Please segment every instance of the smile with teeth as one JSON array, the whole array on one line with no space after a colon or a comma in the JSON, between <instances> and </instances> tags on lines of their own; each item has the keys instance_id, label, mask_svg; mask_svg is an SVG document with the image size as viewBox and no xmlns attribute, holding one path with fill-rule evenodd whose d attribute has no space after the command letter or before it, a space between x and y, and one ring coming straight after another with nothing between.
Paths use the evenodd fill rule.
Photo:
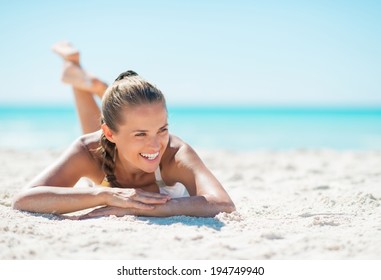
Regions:
<instances>
[{"instance_id":1,"label":"smile with teeth","mask_svg":"<svg viewBox=\"0 0 381 280\"><path fill-rule=\"evenodd\" d=\"M141 156L149 160L153 160L156 159L159 154L159 152L157 152L153 154L141 153L140 154Z\"/></svg>"}]
</instances>

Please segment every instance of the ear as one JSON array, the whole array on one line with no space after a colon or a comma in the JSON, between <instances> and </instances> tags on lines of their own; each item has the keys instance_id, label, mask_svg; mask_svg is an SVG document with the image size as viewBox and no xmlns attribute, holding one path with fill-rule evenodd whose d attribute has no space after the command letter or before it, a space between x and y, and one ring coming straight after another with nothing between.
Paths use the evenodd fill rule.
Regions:
<instances>
[{"instance_id":1,"label":"ear","mask_svg":"<svg viewBox=\"0 0 381 280\"><path fill-rule=\"evenodd\" d=\"M102 129L105 136L110 142L115 143L115 140L113 139L114 133L106 124L102 124L101 126L101 130Z\"/></svg>"}]
</instances>

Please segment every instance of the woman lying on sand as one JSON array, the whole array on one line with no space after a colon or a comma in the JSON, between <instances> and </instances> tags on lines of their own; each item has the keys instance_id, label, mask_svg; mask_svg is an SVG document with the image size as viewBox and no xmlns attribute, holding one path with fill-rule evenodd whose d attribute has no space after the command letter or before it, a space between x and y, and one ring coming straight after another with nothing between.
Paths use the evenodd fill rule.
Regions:
<instances>
[{"instance_id":1,"label":"woman lying on sand","mask_svg":"<svg viewBox=\"0 0 381 280\"><path fill-rule=\"evenodd\" d=\"M78 113L84 134L69 147L57 161L32 180L14 199L13 208L33 212L62 214L97 207L84 216L91 217L114 215L169 216L178 215L201 216L214 216L221 212L232 212L236 207L223 187L190 146L174 135L169 134L168 127L166 101L161 91L132 71L123 72L110 87L88 74L81 68L79 61L79 52L68 43L58 43L52 49L65 59L62 81L72 85ZM83 177L89 178L94 183L93 187L78 188L73 186ZM96 95L102 98L102 112L97 108Z\"/></svg>"}]
</instances>

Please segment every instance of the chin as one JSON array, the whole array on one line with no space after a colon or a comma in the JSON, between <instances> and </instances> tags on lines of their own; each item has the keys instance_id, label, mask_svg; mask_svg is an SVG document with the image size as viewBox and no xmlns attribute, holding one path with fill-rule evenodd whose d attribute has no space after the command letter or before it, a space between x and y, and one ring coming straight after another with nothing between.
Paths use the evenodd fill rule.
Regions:
<instances>
[{"instance_id":1,"label":"chin","mask_svg":"<svg viewBox=\"0 0 381 280\"><path fill-rule=\"evenodd\" d=\"M160 165L153 165L151 166L144 166L144 168L142 168L143 171L147 173L154 173L159 166Z\"/></svg>"},{"instance_id":2,"label":"chin","mask_svg":"<svg viewBox=\"0 0 381 280\"><path fill-rule=\"evenodd\" d=\"M152 162L147 162L145 159L144 161L141 165L140 163L140 169L147 173L153 173L158 168L160 163L160 159L159 159Z\"/></svg>"}]
</instances>

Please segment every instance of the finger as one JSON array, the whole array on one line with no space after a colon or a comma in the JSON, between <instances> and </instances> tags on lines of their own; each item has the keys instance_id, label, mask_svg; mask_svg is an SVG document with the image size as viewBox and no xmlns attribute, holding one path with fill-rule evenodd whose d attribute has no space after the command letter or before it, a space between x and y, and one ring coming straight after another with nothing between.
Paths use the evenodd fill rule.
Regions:
<instances>
[{"instance_id":1,"label":"finger","mask_svg":"<svg viewBox=\"0 0 381 280\"><path fill-rule=\"evenodd\" d=\"M94 218L88 214L85 214L80 216L79 215L78 220L84 220L92 218Z\"/></svg>"},{"instance_id":2,"label":"finger","mask_svg":"<svg viewBox=\"0 0 381 280\"><path fill-rule=\"evenodd\" d=\"M167 197L163 197L157 198L159 197L153 197L144 195L141 195L134 197L134 200L145 204L165 204L169 199Z\"/></svg>"},{"instance_id":3,"label":"finger","mask_svg":"<svg viewBox=\"0 0 381 280\"><path fill-rule=\"evenodd\" d=\"M82 217L80 216L74 216L64 215L60 215L61 218L67 220L78 220Z\"/></svg>"},{"instance_id":4,"label":"finger","mask_svg":"<svg viewBox=\"0 0 381 280\"><path fill-rule=\"evenodd\" d=\"M136 199L138 198L136 197L132 198L120 198L114 201L111 207L115 207L125 209L125 210L128 209L132 210L135 209L147 210L151 210L155 208L154 205L147 203L147 204ZM140 200L142 200L141 197Z\"/></svg>"},{"instance_id":5,"label":"finger","mask_svg":"<svg viewBox=\"0 0 381 280\"><path fill-rule=\"evenodd\" d=\"M155 207L152 205L146 204L140 201L134 200L130 200L128 207L131 208L133 208L143 210L153 210Z\"/></svg>"},{"instance_id":6,"label":"finger","mask_svg":"<svg viewBox=\"0 0 381 280\"><path fill-rule=\"evenodd\" d=\"M135 189L136 196L137 195L141 195L149 198L166 199L171 199L169 198L171 197L166 194L152 192L148 192L138 188L139 189Z\"/></svg>"},{"instance_id":7,"label":"finger","mask_svg":"<svg viewBox=\"0 0 381 280\"><path fill-rule=\"evenodd\" d=\"M158 193L152 192L148 192L143 190L139 188L133 189L123 189L119 188L116 193L117 195L128 198L132 198L134 199L137 197L146 197L150 198L163 199L170 200L170 196L165 194Z\"/></svg>"},{"instance_id":8,"label":"finger","mask_svg":"<svg viewBox=\"0 0 381 280\"><path fill-rule=\"evenodd\" d=\"M92 218L105 216L109 216L111 214L107 213L109 212L109 210L103 209L98 209L94 210L88 213L81 216L80 219L87 219Z\"/></svg>"},{"instance_id":9,"label":"finger","mask_svg":"<svg viewBox=\"0 0 381 280\"><path fill-rule=\"evenodd\" d=\"M121 216L119 212L103 211L99 211L95 212L91 212L84 215L80 217L80 220L95 218L106 217L114 215L117 216Z\"/></svg>"},{"instance_id":10,"label":"finger","mask_svg":"<svg viewBox=\"0 0 381 280\"><path fill-rule=\"evenodd\" d=\"M151 205L165 204L169 200L169 196L157 193L146 192L139 189L134 189L131 194L131 189L127 192L119 191L113 195L113 201L111 201L109 205L118 207L127 208L134 208L138 209L149 210L155 208Z\"/></svg>"},{"instance_id":11,"label":"finger","mask_svg":"<svg viewBox=\"0 0 381 280\"><path fill-rule=\"evenodd\" d=\"M135 196L131 197L135 200L138 201L145 203L152 204L161 204L165 203L172 198L169 196L165 194L149 192L140 190L141 189L137 189L136 192Z\"/></svg>"},{"instance_id":12,"label":"finger","mask_svg":"<svg viewBox=\"0 0 381 280\"><path fill-rule=\"evenodd\" d=\"M99 217L102 215L98 215L94 213L89 213L79 216L78 220L79 219L80 220L84 220L94 218Z\"/></svg>"}]
</instances>

